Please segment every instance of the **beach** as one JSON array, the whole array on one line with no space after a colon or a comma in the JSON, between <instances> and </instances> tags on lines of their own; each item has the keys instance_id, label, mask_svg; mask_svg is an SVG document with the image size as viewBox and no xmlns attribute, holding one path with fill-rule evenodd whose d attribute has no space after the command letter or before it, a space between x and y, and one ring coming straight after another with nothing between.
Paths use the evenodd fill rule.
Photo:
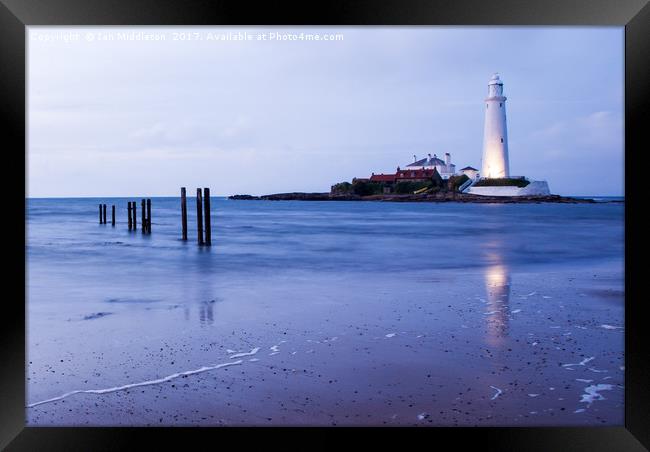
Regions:
<instances>
[{"instance_id":1,"label":"beach","mask_svg":"<svg viewBox=\"0 0 650 452\"><path fill-rule=\"evenodd\" d=\"M153 198L152 235L126 230L125 199L29 199L27 221L27 426L94 425L220 426L253 425L533 426L623 425L624 375L624 330L623 204L478 204L376 203L213 200L213 247L198 247L190 214L190 241L180 241L180 206L177 198ZM99 202L118 204L118 225L98 225L95 210Z\"/></svg>"}]
</instances>

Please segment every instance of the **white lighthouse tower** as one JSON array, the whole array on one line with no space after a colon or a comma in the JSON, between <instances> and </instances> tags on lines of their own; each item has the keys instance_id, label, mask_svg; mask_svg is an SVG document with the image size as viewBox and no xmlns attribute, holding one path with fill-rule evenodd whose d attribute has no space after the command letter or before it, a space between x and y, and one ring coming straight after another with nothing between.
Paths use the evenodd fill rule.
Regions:
<instances>
[{"instance_id":1,"label":"white lighthouse tower","mask_svg":"<svg viewBox=\"0 0 650 452\"><path fill-rule=\"evenodd\" d=\"M506 110L505 106L506 98L503 94L503 83L500 79L499 75L495 73L488 83L488 96L485 100L485 113L484 136L481 176L480 180L474 179L472 183L463 190L464 193L487 196L546 196L551 195L547 181L531 180L522 176L511 176L509 169L509 158L506 119ZM489 179L501 179L503 178L514 179L510 181L493 181Z\"/></svg>"},{"instance_id":2,"label":"white lighthouse tower","mask_svg":"<svg viewBox=\"0 0 650 452\"><path fill-rule=\"evenodd\" d=\"M496 72L490 80L488 84L488 96L485 100L486 108L485 113L484 138L481 176L484 178L505 178L509 177L509 165L505 102L507 98L503 94L503 83Z\"/></svg>"}]
</instances>

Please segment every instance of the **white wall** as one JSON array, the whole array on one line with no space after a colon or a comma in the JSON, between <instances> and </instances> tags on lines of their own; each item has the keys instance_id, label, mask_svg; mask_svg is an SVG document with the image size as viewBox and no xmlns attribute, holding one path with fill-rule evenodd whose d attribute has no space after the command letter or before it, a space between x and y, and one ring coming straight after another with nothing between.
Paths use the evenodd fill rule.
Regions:
<instances>
[{"instance_id":1,"label":"white wall","mask_svg":"<svg viewBox=\"0 0 650 452\"><path fill-rule=\"evenodd\" d=\"M511 186L476 187L472 186L465 192L471 194L489 196L533 196L550 195L550 190L547 181L531 181L530 184L522 188Z\"/></svg>"},{"instance_id":2,"label":"white wall","mask_svg":"<svg viewBox=\"0 0 650 452\"><path fill-rule=\"evenodd\" d=\"M468 176L471 179L476 179L476 178L478 175L478 171L474 170L462 170L461 169L460 174L464 174Z\"/></svg>"}]
</instances>

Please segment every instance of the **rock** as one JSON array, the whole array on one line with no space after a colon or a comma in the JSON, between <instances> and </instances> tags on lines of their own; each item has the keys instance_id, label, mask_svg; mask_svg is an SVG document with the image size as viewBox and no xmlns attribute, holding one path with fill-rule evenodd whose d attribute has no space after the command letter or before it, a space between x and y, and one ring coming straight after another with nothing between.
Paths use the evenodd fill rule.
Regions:
<instances>
[{"instance_id":1,"label":"rock","mask_svg":"<svg viewBox=\"0 0 650 452\"><path fill-rule=\"evenodd\" d=\"M110 312L96 312L98 313L93 313L89 315L84 316L83 319L84 320L89 320L101 318L113 314Z\"/></svg>"},{"instance_id":2,"label":"rock","mask_svg":"<svg viewBox=\"0 0 650 452\"><path fill-rule=\"evenodd\" d=\"M258 200L261 198L259 197L245 194L243 195L233 195L228 197L228 199L239 200Z\"/></svg>"},{"instance_id":3,"label":"rock","mask_svg":"<svg viewBox=\"0 0 650 452\"><path fill-rule=\"evenodd\" d=\"M594 199L588 199L565 197L557 195L535 196L505 197L485 196L454 192L445 192L434 194L381 194L364 196L349 194L315 193L292 192L266 195L261 196L241 195L230 196L229 199L238 200L270 200L274 201L281 200L324 201L368 201L391 202L452 202L475 203L596 203Z\"/></svg>"}]
</instances>

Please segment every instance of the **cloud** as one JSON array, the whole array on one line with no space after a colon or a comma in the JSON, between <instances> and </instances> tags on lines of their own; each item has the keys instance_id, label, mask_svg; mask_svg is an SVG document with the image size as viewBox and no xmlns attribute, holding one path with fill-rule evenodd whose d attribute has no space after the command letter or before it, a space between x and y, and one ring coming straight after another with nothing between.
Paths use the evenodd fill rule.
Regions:
<instances>
[{"instance_id":1,"label":"cloud","mask_svg":"<svg viewBox=\"0 0 650 452\"><path fill-rule=\"evenodd\" d=\"M339 27L346 40L337 43L168 41L156 43L107 41L58 43L30 40L28 72L28 129L29 191L35 195L93 195L86 190L131 192L135 184L145 183L136 165L155 171L146 189L149 193L170 194L182 167L184 179L200 174L227 190L256 191L327 190L333 182L390 170L411 160L411 155L450 152L457 165L480 165L486 83L492 72L500 71L506 84L512 168L516 173L551 179L552 188L576 179L576 172L595 173L606 158L616 174L622 166L623 30L614 28L429 27L367 28ZM125 181L119 187L103 174L108 163L116 165ZM98 183L82 187L67 173L73 169ZM287 31L326 32L326 28L282 27ZM39 33L61 33L59 28L36 27ZM231 168L247 168L246 177ZM82 32L107 30L84 28ZM576 191L567 183L563 190Z\"/></svg>"},{"instance_id":2,"label":"cloud","mask_svg":"<svg viewBox=\"0 0 650 452\"><path fill-rule=\"evenodd\" d=\"M206 120L187 120L176 123L158 122L131 131L128 135L129 141L136 147L141 149L145 146L164 148L186 148L219 147L223 150L232 149L238 149L245 144L250 144L251 139L254 135L250 119L240 115L233 119L224 119L214 118L214 122Z\"/></svg>"},{"instance_id":3,"label":"cloud","mask_svg":"<svg viewBox=\"0 0 650 452\"><path fill-rule=\"evenodd\" d=\"M564 135L569 131L569 126L567 122L557 122L547 127L533 132L532 135L533 138L542 140L547 139L555 139Z\"/></svg>"},{"instance_id":4,"label":"cloud","mask_svg":"<svg viewBox=\"0 0 650 452\"><path fill-rule=\"evenodd\" d=\"M621 151L624 140L624 135L623 120L621 116L617 115L610 111L597 111L585 117L578 118L576 122L576 138L580 143L602 149L610 148L617 151Z\"/></svg>"},{"instance_id":5,"label":"cloud","mask_svg":"<svg viewBox=\"0 0 650 452\"><path fill-rule=\"evenodd\" d=\"M582 148L591 154L595 152L608 154L622 158L623 154L623 121L621 116L611 111L598 111L588 114L554 123L544 128L531 132L531 139L536 141L543 147L547 147L545 154L550 157L565 157L574 153L577 148Z\"/></svg>"}]
</instances>

